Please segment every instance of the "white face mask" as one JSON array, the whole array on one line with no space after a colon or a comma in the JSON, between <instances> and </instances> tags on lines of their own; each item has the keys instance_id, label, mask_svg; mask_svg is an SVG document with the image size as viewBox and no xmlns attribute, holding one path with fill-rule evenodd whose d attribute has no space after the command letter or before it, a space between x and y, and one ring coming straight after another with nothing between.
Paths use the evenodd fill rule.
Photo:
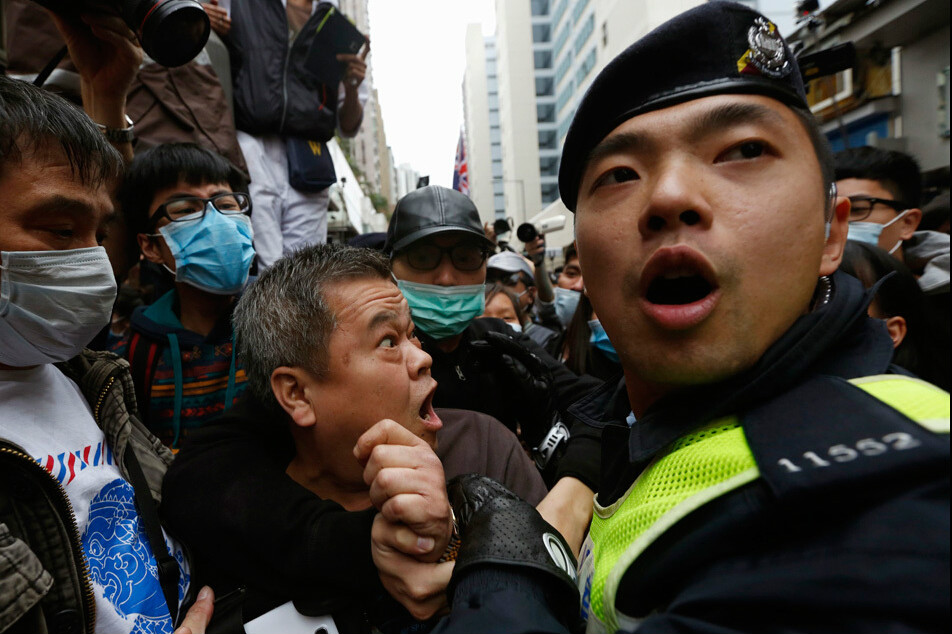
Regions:
<instances>
[{"instance_id":1,"label":"white face mask","mask_svg":"<svg viewBox=\"0 0 952 634\"><path fill-rule=\"evenodd\" d=\"M117 287L110 262L103 246L62 251L0 252L0 363L15 367L24 367L67 360L77 355L110 320L117 292Z\"/></svg>"}]
</instances>

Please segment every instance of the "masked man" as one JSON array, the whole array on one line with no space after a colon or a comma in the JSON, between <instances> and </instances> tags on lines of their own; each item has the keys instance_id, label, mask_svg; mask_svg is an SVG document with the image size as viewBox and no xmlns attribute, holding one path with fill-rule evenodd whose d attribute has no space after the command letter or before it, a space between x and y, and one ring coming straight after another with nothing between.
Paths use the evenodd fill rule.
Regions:
<instances>
[{"instance_id":1,"label":"masked man","mask_svg":"<svg viewBox=\"0 0 952 634\"><path fill-rule=\"evenodd\" d=\"M0 420L0 629L17 633L57 631L117 633L172 630L182 601L192 600L198 588L189 583L189 570L179 545L163 533L156 514L162 477L173 456L139 421L127 364L112 355L82 349L109 322L117 291L112 267L100 242L113 210L110 193L120 175L121 159L92 121L65 101L26 83L0 78ZM203 632L213 598L206 588L186 618L192 634Z\"/></svg>"},{"instance_id":2,"label":"masked man","mask_svg":"<svg viewBox=\"0 0 952 634\"><path fill-rule=\"evenodd\" d=\"M165 144L150 149L138 156L129 167L120 192L120 202L128 226L135 233L144 259L162 266L174 279L174 287L151 305L137 310L131 318L131 334L118 344L115 351L130 360L139 408L149 429L173 449L193 429L220 415L244 390L245 374L235 353L231 316L235 298L246 282L255 253L252 244L251 201L241 177L225 158L194 144Z\"/></svg>"}]
</instances>

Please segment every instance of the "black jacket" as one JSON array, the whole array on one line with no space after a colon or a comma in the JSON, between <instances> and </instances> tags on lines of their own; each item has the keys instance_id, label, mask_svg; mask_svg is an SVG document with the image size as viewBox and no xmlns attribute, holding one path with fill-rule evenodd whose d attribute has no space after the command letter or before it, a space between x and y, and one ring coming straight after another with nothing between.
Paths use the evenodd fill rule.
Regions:
<instances>
[{"instance_id":1,"label":"black jacket","mask_svg":"<svg viewBox=\"0 0 952 634\"><path fill-rule=\"evenodd\" d=\"M371 557L370 535L375 509L348 511L334 501L322 499L290 478L285 471L295 452L287 415L272 413L247 395L215 422L195 430L184 443L163 483L162 520L189 546L193 559L192 573L197 583L211 585L220 596L243 584L249 591L242 607L246 621L291 599L304 600L320 614L354 606L377 624L391 613L406 614L386 598ZM475 412L439 409L445 428L437 433L437 454L443 462L447 479L471 470L496 479L534 505L547 493L535 468L523 453L516 439L496 421Z\"/></svg>"},{"instance_id":2,"label":"black jacket","mask_svg":"<svg viewBox=\"0 0 952 634\"><path fill-rule=\"evenodd\" d=\"M303 67L304 58L314 39L316 28L325 13L319 10L309 18L293 42L289 42L289 29L286 11L280 0L233 0L231 7L232 26L229 35L224 39L230 50L234 92L235 125L238 129L254 135L273 134L292 135L325 142L333 137L336 127L336 112L339 86L322 84Z\"/></svg>"},{"instance_id":3,"label":"black jacket","mask_svg":"<svg viewBox=\"0 0 952 634\"><path fill-rule=\"evenodd\" d=\"M621 498L648 463L679 437L720 416L737 414L763 477L697 509L670 528L637 559L619 588L619 606L626 613L646 618L634 631L727 634L742 632L946 632L949 626L949 438L936 436L874 398L855 397L846 379L889 372L892 347L881 321L866 317L868 297L855 279L836 274L831 302L798 320L751 369L722 383L686 390L657 402L629 429L622 419L629 411L624 385L607 386L572 408L579 418L604 427L601 506ZM448 633L479 629L480 614L496 614L495 632L563 632L573 609L547 603L543 581L497 569L493 579L462 580L455 595L454 614L439 630ZM873 435L892 426L920 435L926 452L896 459L879 457L841 463L830 469L814 469L795 481L778 463L778 456L802 457L803 452ZM481 611L465 608L478 595Z\"/></svg>"},{"instance_id":4,"label":"black jacket","mask_svg":"<svg viewBox=\"0 0 952 634\"><path fill-rule=\"evenodd\" d=\"M519 407L524 405L526 392L523 387L502 376L493 361L474 349L474 343L483 340L489 332L507 334L527 351L538 357L551 375L550 399L546 406L551 411L539 413L541 417L550 422L556 415L570 428L572 435L569 446L560 462L557 477L572 476L581 480L594 490L598 479L599 442L600 430L587 425L576 425L565 413L570 405L601 385L600 381L592 377L578 377L546 352L525 334L514 332L503 320L492 318L474 319L463 333L457 348L449 353L443 352L435 340L418 330L417 334L425 351L433 358L431 373L439 385L434 400L434 406L468 409L485 413L499 420L513 431L517 428ZM488 347L482 350L493 352Z\"/></svg>"}]
</instances>

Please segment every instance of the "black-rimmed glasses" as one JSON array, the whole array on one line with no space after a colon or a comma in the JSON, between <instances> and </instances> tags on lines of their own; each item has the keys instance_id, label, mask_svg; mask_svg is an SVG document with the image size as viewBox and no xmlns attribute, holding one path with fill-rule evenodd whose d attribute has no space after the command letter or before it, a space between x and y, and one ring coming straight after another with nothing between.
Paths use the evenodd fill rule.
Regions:
<instances>
[{"instance_id":1,"label":"black-rimmed glasses","mask_svg":"<svg viewBox=\"0 0 952 634\"><path fill-rule=\"evenodd\" d=\"M172 222L184 222L203 219L208 204L224 215L251 215L251 199L247 193L234 192L219 194L209 198L191 197L176 198L159 206L149 219L150 226L154 227L162 217L166 217Z\"/></svg>"},{"instance_id":2,"label":"black-rimmed glasses","mask_svg":"<svg viewBox=\"0 0 952 634\"><path fill-rule=\"evenodd\" d=\"M888 206L897 212L902 212L910 207L901 201L884 199L866 196L853 196L849 198L851 204L850 213L850 221L861 221L868 218L877 204Z\"/></svg>"},{"instance_id":3,"label":"black-rimmed glasses","mask_svg":"<svg viewBox=\"0 0 952 634\"><path fill-rule=\"evenodd\" d=\"M444 254L448 254L454 267L461 271L476 271L484 264L488 257L488 252L479 244L464 243L442 248L433 244L421 244L413 245L400 253L406 255L408 266L421 271L428 271L436 269L442 260Z\"/></svg>"}]
</instances>

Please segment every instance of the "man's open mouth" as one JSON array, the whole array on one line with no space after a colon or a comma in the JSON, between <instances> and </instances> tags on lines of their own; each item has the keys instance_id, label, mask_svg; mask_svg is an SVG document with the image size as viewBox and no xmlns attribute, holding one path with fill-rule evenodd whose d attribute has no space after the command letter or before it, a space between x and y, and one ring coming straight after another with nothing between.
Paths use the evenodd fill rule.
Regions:
<instances>
[{"instance_id":1,"label":"man's open mouth","mask_svg":"<svg viewBox=\"0 0 952 634\"><path fill-rule=\"evenodd\" d=\"M648 301L654 304L681 305L693 303L701 300L714 290L714 286L701 274L683 270L666 271L650 282L645 296Z\"/></svg>"},{"instance_id":2,"label":"man's open mouth","mask_svg":"<svg viewBox=\"0 0 952 634\"><path fill-rule=\"evenodd\" d=\"M716 276L710 263L701 253L685 245L661 248L650 258L642 272L641 284L642 311L664 329L681 330L695 326L706 319L710 315L718 301L720 294Z\"/></svg>"},{"instance_id":3,"label":"man's open mouth","mask_svg":"<svg viewBox=\"0 0 952 634\"><path fill-rule=\"evenodd\" d=\"M435 382L433 387L423 401L418 412L419 417L427 428L438 429L442 426L442 422L435 412L432 405L436 387Z\"/></svg>"}]
</instances>

